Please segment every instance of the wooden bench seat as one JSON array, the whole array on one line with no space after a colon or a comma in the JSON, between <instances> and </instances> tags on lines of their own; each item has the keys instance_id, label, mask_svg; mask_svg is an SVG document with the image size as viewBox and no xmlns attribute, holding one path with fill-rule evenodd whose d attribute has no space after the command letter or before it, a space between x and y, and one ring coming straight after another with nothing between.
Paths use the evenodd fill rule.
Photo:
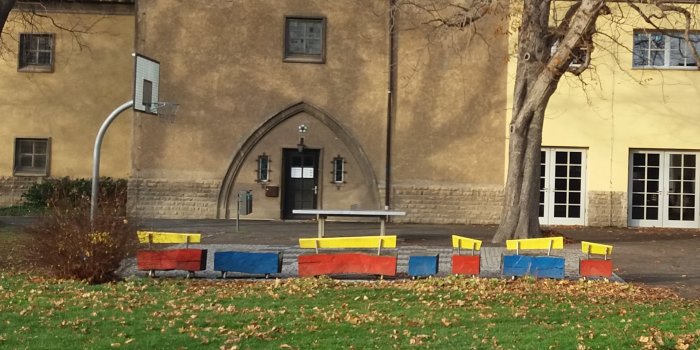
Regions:
<instances>
[{"instance_id":1,"label":"wooden bench seat","mask_svg":"<svg viewBox=\"0 0 700 350\"><path fill-rule=\"evenodd\" d=\"M358 274L365 275L396 276L397 256L380 256L382 249L396 249L396 236L355 236L353 237L313 238L305 238L299 239L299 247L305 249L315 249L316 254L298 256L298 266L299 276L336 275ZM347 253L319 254L319 249L377 249L377 255L354 252Z\"/></svg>"},{"instance_id":2,"label":"wooden bench seat","mask_svg":"<svg viewBox=\"0 0 700 350\"><path fill-rule=\"evenodd\" d=\"M203 249L195 249L189 248L189 243L199 243L202 235L194 233L178 233L166 232L138 231L137 235L140 243L147 244L149 249L141 250L137 250L137 269L143 271L149 271L149 276L155 276L155 271L183 270L188 272L188 277L193 276L195 271L201 271L206 268L207 250ZM168 249L151 249L153 244L182 244L186 244L186 248Z\"/></svg>"},{"instance_id":3,"label":"wooden bench seat","mask_svg":"<svg viewBox=\"0 0 700 350\"><path fill-rule=\"evenodd\" d=\"M546 238L518 239L506 241L506 250L511 251L515 250L515 255L504 255L502 258L502 275L516 277L528 275L538 278L540 277L560 279L564 279L565 269L565 261L563 257L557 256L551 256L552 250L560 250L564 248L563 237L548 237ZM521 254L521 251L542 251L547 250L547 256L529 255Z\"/></svg>"}]
</instances>

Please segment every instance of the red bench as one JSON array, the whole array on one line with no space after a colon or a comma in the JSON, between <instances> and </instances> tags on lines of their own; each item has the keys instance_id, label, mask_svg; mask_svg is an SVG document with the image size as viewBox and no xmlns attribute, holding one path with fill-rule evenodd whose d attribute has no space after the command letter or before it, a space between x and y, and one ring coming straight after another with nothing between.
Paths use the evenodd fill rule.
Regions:
<instances>
[{"instance_id":1,"label":"red bench","mask_svg":"<svg viewBox=\"0 0 700 350\"><path fill-rule=\"evenodd\" d=\"M206 268L207 250L203 249L195 249L189 248L189 243L199 243L201 240L201 234L140 231L138 233L139 242L148 244L149 249L137 251L137 269L143 271L148 271L149 276L155 276L155 271L183 270L188 272L187 277L193 277L195 271L201 271ZM158 250L150 249L153 244L181 244L183 243L187 246L183 249L179 248L175 249L162 249Z\"/></svg>"},{"instance_id":2,"label":"red bench","mask_svg":"<svg viewBox=\"0 0 700 350\"><path fill-rule=\"evenodd\" d=\"M381 256L381 250L385 248L396 248L396 236L361 236L357 237L314 238L300 239L300 248L315 249L317 254L298 256L298 264L299 276L335 275L352 274L369 275L396 276L397 260L396 256ZM377 249L377 255L353 252L349 253L319 254L319 249L348 249L346 248L361 249Z\"/></svg>"}]
</instances>

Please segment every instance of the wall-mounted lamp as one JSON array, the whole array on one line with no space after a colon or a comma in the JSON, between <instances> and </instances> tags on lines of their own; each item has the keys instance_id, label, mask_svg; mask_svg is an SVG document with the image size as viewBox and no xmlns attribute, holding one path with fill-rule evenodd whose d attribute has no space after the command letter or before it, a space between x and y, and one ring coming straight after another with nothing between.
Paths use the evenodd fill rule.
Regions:
<instances>
[{"instance_id":1,"label":"wall-mounted lamp","mask_svg":"<svg viewBox=\"0 0 700 350\"><path fill-rule=\"evenodd\" d=\"M308 127L304 124L302 124L298 126L298 130L300 138L300 140L298 144L297 145L297 149L300 153L304 151L306 147L304 143L304 134L308 131Z\"/></svg>"}]
</instances>

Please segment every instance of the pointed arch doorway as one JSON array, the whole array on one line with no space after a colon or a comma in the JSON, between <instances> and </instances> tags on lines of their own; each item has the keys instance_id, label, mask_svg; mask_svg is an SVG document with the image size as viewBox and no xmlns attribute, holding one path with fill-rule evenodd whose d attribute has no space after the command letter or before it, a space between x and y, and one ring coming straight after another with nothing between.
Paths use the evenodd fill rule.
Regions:
<instances>
[{"instance_id":1,"label":"pointed arch doorway","mask_svg":"<svg viewBox=\"0 0 700 350\"><path fill-rule=\"evenodd\" d=\"M378 184L376 176L369 158L356 138L341 124L331 115L317 107L305 102L300 102L285 108L266 120L251 132L245 141L238 146L228 167L220 188L217 207L217 218L230 218L231 212L235 216L236 204L233 191L240 172L245 163L249 161L256 146L270 133L286 121L300 114L304 113L321 124L334 135L334 140L329 142L341 142L348 151L348 157L358 164L356 178L366 184L363 199L368 208L381 208ZM314 172L316 206L320 206L324 183L321 174L324 162L323 143L307 150L316 149L319 153ZM279 203L279 215L275 218L295 218L285 213L290 212L295 205L286 203L287 200L291 201L290 196L284 192L292 189L284 184L285 180L281 178L281 183ZM285 166L280 171L286 172L288 167L288 174L291 179L293 165ZM282 163L286 162L284 150L289 149L280 144ZM307 197L302 196L302 201L309 202ZM293 153L289 153L290 158Z\"/></svg>"}]
</instances>

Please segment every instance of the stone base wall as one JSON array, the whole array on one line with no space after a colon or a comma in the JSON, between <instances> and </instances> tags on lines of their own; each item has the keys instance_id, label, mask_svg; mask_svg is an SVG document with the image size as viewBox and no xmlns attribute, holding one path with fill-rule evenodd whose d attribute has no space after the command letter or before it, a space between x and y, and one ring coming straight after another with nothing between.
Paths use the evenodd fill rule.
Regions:
<instances>
[{"instance_id":1,"label":"stone base wall","mask_svg":"<svg viewBox=\"0 0 700 350\"><path fill-rule=\"evenodd\" d=\"M398 185L393 188L393 196L392 200L394 209L406 211L407 215L401 218L396 218L394 222L415 223L458 224L497 224L500 219L503 191L502 187L490 186L447 186L439 185L417 186L402 186Z\"/></svg>"},{"instance_id":2,"label":"stone base wall","mask_svg":"<svg viewBox=\"0 0 700 350\"><path fill-rule=\"evenodd\" d=\"M130 179L128 190L128 199L129 213L135 217L154 218L208 219L216 218L218 194L221 185L221 181L178 182L162 179Z\"/></svg>"},{"instance_id":3,"label":"stone base wall","mask_svg":"<svg viewBox=\"0 0 700 350\"><path fill-rule=\"evenodd\" d=\"M395 185L392 192L393 209L406 211L407 216L393 218L393 222L408 223L461 224L499 224L503 194L503 188L495 186L404 185ZM193 219L216 218L218 194L221 185L220 181L176 182L160 179L132 179L129 183L128 195L129 211L133 216L153 218L189 218ZM627 227L627 192L588 191L587 226L603 227L608 226ZM11 199L19 203L19 197L36 179L6 178L0 180L0 201L0 206L10 205ZM382 203L384 198L384 188L380 188Z\"/></svg>"},{"instance_id":4,"label":"stone base wall","mask_svg":"<svg viewBox=\"0 0 700 350\"><path fill-rule=\"evenodd\" d=\"M587 212L588 226L600 226L604 227L608 226L623 227L627 227L627 192L592 191L588 191L588 208Z\"/></svg>"},{"instance_id":5,"label":"stone base wall","mask_svg":"<svg viewBox=\"0 0 700 350\"><path fill-rule=\"evenodd\" d=\"M43 181L44 177L0 177L0 207L12 206L21 204L23 201L21 197L24 192L35 183Z\"/></svg>"}]
</instances>

